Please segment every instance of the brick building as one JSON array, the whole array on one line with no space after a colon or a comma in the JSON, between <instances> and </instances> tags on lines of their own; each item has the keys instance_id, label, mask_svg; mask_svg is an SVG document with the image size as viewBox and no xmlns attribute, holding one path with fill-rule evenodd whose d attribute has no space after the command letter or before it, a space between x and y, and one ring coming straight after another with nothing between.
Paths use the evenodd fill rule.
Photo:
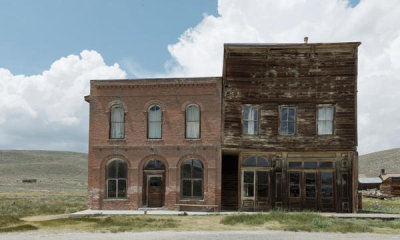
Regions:
<instances>
[{"instance_id":1,"label":"brick building","mask_svg":"<svg viewBox=\"0 0 400 240\"><path fill-rule=\"evenodd\" d=\"M223 77L120 80L91 80L91 94L85 98L90 104L88 200L90 209L137 209L143 207L179 208L189 210L268 210L273 208L298 209L309 209L322 211L353 212L357 209L356 191L358 170L357 134L357 51L360 42L345 43L303 44L225 44Z\"/></svg>"}]
</instances>

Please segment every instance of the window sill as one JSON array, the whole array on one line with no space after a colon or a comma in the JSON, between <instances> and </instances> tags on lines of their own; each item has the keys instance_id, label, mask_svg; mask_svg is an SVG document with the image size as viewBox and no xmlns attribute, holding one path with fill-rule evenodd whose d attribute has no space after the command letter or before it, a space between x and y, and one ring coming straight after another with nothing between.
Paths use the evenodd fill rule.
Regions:
<instances>
[{"instance_id":1,"label":"window sill","mask_svg":"<svg viewBox=\"0 0 400 240\"><path fill-rule=\"evenodd\" d=\"M150 138L146 139L148 143L149 142L164 142L164 140L162 138L158 139L148 139Z\"/></svg>"},{"instance_id":2,"label":"window sill","mask_svg":"<svg viewBox=\"0 0 400 240\"><path fill-rule=\"evenodd\" d=\"M126 198L106 198L102 200L108 202L115 201L128 201L128 199Z\"/></svg>"},{"instance_id":3,"label":"window sill","mask_svg":"<svg viewBox=\"0 0 400 240\"><path fill-rule=\"evenodd\" d=\"M184 141L187 142L202 142L201 138L192 138L194 139L190 138L185 138Z\"/></svg>"},{"instance_id":4,"label":"window sill","mask_svg":"<svg viewBox=\"0 0 400 240\"><path fill-rule=\"evenodd\" d=\"M186 198L185 199L181 199L178 201L183 203L192 202L205 202L205 200L203 199L198 199L192 198L194 199Z\"/></svg>"},{"instance_id":5,"label":"window sill","mask_svg":"<svg viewBox=\"0 0 400 240\"><path fill-rule=\"evenodd\" d=\"M108 143L115 144L125 144L126 142L126 140L124 139L108 139Z\"/></svg>"}]
</instances>

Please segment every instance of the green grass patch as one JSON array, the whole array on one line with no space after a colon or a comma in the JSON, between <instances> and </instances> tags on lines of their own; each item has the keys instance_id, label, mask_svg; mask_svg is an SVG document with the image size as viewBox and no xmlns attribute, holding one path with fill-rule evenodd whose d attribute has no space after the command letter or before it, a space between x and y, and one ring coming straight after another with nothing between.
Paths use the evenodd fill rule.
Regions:
<instances>
[{"instance_id":1,"label":"green grass patch","mask_svg":"<svg viewBox=\"0 0 400 240\"><path fill-rule=\"evenodd\" d=\"M358 211L360 213L383 213L396 214L400 214L400 197L396 197L385 199L381 199L364 197L363 200L363 209Z\"/></svg>"},{"instance_id":2,"label":"green grass patch","mask_svg":"<svg viewBox=\"0 0 400 240\"><path fill-rule=\"evenodd\" d=\"M230 225L236 225L241 224L254 226L255 225L265 225L266 228L274 230L296 231L319 232L340 232L344 233L355 232L385 232L381 229L389 229L391 233L400 233L400 221L389 221L361 219L343 219L331 217L325 217L312 212L308 212L290 213L282 211L272 211L268 214L263 214L247 215L243 214L226 216L220 220L221 224Z\"/></svg>"},{"instance_id":3,"label":"green grass patch","mask_svg":"<svg viewBox=\"0 0 400 240\"><path fill-rule=\"evenodd\" d=\"M30 224L25 223L25 222L20 220L18 217L7 215L3 215L1 216L0 217L0 232L9 232L22 231L35 230L38 228Z\"/></svg>"}]
</instances>

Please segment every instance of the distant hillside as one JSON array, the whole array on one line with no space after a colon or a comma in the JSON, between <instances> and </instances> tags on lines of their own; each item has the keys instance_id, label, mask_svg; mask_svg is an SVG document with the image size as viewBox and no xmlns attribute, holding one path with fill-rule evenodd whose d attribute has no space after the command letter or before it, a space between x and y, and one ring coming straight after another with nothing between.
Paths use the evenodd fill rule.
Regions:
<instances>
[{"instance_id":1,"label":"distant hillside","mask_svg":"<svg viewBox=\"0 0 400 240\"><path fill-rule=\"evenodd\" d=\"M0 152L0 192L9 191L19 191L36 190L41 191L45 190L66 191L86 191L87 185L87 162L88 156L84 153L53 151L36 151L14 150L4 150ZM22 179L37 179L37 183L22 183Z\"/></svg>"},{"instance_id":2,"label":"distant hillside","mask_svg":"<svg viewBox=\"0 0 400 240\"><path fill-rule=\"evenodd\" d=\"M381 168L385 169L387 173L400 173L400 148L393 149L362 155L359 158L359 174L365 174L369 177L375 177L379 176Z\"/></svg>"}]
</instances>

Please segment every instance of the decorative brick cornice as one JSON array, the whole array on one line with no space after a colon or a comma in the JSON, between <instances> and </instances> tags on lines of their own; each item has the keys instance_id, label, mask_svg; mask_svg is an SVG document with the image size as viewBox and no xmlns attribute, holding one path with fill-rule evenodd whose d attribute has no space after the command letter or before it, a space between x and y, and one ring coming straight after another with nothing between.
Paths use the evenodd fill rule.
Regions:
<instances>
[{"instance_id":1,"label":"decorative brick cornice","mask_svg":"<svg viewBox=\"0 0 400 240\"><path fill-rule=\"evenodd\" d=\"M155 83L142 84L126 83L128 84L114 83L116 84L110 83L106 83L96 84L95 87L99 89L110 88L163 88L184 87L194 87L207 88L211 88L216 87L216 82L200 82L198 83L192 82L188 83L161 83L153 84Z\"/></svg>"}]
</instances>

